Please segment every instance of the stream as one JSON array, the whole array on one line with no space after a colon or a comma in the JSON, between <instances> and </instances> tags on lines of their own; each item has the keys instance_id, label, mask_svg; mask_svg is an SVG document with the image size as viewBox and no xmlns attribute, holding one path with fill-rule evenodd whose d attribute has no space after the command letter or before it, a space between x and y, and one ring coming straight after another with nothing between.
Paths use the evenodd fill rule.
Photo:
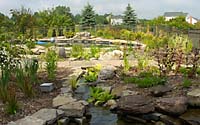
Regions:
<instances>
[{"instance_id":1,"label":"stream","mask_svg":"<svg viewBox=\"0 0 200 125\"><path fill-rule=\"evenodd\" d=\"M139 123L128 123L124 121L119 119L117 115L117 114L112 113L110 110L102 107L90 106L89 111L92 116L88 124L91 125L143 125ZM80 79L79 82L79 86L75 92L76 93L75 96L76 98L86 100L89 98L90 94L89 86L84 82L84 79Z\"/></svg>"}]
</instances>

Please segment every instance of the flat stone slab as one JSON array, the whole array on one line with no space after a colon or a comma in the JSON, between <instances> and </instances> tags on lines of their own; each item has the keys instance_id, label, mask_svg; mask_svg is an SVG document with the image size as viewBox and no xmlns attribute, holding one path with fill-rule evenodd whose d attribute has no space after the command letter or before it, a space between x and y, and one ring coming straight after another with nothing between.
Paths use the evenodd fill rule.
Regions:
<instances>
[{"instance_id":1,"label":"flat stone slab","mask_svg":"<svg viewBox=\"0 0 200 125\"><path fill-rule=\"evenodd\" d=\"M45 121L46 124L51 124L55 122L57 120L62 116L64 115L64 111L59 110L55 109L42 109L32 115L32 117L37 118L35 119L40 119L44 121Z\"/></svg>"},{"instance_id":2,"label":"flat stone slab","mask_svg":"<svg viewBox=\"0 0 200 125\"><path fill-rule=\"evenodd\" d=\"M188 96L199 97L200 97L200 89L195 89L187 93Z\"/></svg>"},{"instance_id":3,"label":"flat stone slab","mask_svg":"<svg viewBox=\"0 0 200 125\"><path fill-rule=\"evenodd\" d=\"M76 101L77 100L71 97L72 96L62 95L58 95L57 97L53 99L53 107L58 107L69 103L72 102Z\"/></svg>"},{"instance_id":4,"label":"flat stone slab","mask_svg":"<svg viewBox=\"0 0 200 125\"><path fill-rule=\"evenodd\" d=\"M45 123L45 121L31 116L28 116L22 119L17 120L16 122L11 122L7 124L9 125L44 125Z\"/></svg>"},{"instance_id":5,"label":"flat stone slab","mask_svg":"<svg viewBox=\"0 0 200 125\"><path fill-rule=\"evenodd\" d=\"M65 116L70 117L83 117L86 112L86 106L83 102L79 101L75 101L77 102L70 102L63 105L59 107L59 109L64 111L65 112Z\"/></svg>"}]
</instances>

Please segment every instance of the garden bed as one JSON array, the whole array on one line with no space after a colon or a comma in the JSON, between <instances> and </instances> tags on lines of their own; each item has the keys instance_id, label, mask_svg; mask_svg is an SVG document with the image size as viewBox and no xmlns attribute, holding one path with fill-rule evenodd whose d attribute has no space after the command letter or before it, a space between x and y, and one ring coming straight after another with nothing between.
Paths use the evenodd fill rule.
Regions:
<instances>
[{"instance_id":1,"label":"garden bed","mask_svg":"<svg viewBox=\"0 0 200 125\"><path fill-rule=\"evenodd\" d=\"M40 83L34 86L34 90L36 91L35 97L31 99L32 98L26 98L22 92L15 86L11 86L17 90L16 93L20 108L20 110L14 115L9 115L5 113L4 107L5 107L1 101L0 104L0 124L6 124L11 121L16 121L16 120L32 114L43 108L51 108L52 106L52 99L56 97L60 92L60 88L62 87L62 79L66 78L71 72L72 71L68 68L58 68L57 71L55 80L51 81L52 82L54 83L54 89L52 92L46 93L42 93L39 88ZM46 80L48 79L47 76L46 72L39 72L38 75L39 83L48 82L50 82Z\"/></svg>"}]
</instances>

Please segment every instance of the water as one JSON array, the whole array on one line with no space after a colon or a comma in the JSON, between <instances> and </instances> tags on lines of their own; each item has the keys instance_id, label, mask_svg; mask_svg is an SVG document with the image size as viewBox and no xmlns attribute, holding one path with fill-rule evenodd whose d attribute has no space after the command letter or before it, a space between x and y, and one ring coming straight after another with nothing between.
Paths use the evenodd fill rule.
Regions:
<instances>
[{"instance_id":1,"label":"water","mask_svg":"<svg viewBox=\"0 0 200 125\"><path fill-rule=\"evenodd\" d=\"M109 109L106 109L102 107L97 107L93 106L89 109L91 116L92 114L92 117L89 123L91 125L140 125L142 124L134 123L128 123L124 121L119 119L117 115L117 114L112 113ZM76 96L75 94L76 98L77 98L81 99L86 100L89 98L90 94L89 86L88 85L84 83L84 79L80 79L79 84L79 86L76 91Z\"/></svg>"}]
</instances>

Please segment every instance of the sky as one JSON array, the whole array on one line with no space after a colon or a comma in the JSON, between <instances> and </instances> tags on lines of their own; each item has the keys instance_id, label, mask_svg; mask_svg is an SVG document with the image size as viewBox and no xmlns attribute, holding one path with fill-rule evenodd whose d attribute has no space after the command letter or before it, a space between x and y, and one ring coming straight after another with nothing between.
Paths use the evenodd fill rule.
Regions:
<instances>
[{"instance_id":1,"label":"sky","mask_svg":"<svg viewBox=\"0 0 200 125\"><path fill-rule=\"evenodd\" d=\"M186 12L195 17L200 19L200 10L199 3L200 5L200 0L0 0L0 12L4 14L9 15L10 13L10 9L18 9L22 6L29 8L34 12L36 11L40 11L45 9L54 7L59 5L68 6L70 7L72 13L74 14L81 13L81 11L86 4L89 3L94 7L96 13L100 14L111 13L114 15L118 15L123 14L128 3L132 4L131 5L134 9L139 19L140 18L147 19L151 19L155 17L160 16L164 14L164 12Z\"/></svg>"}]
</instances>

